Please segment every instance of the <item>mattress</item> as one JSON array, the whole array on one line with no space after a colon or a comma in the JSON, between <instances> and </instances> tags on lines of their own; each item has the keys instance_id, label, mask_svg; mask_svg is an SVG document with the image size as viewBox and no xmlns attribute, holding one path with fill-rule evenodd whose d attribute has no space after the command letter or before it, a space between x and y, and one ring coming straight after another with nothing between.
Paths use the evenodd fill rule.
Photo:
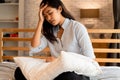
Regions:
<instances>
[{"instance_id":1,"label":"mattress","mask_svg":"<svg viewBox=\"0 0 120 80\"><path fill-rule=\"evenodd\" d=\"M90 77L90 80L120 80L120 67L114 66L106 66L108 67L104 66L101 66L101 68L103 72L102 74L92 77ZM14 72L17 66L15 63L11 62L3 62L1 63L0 64L0 80L15 80L14 77Z\"/></svg>"}]
</instances>

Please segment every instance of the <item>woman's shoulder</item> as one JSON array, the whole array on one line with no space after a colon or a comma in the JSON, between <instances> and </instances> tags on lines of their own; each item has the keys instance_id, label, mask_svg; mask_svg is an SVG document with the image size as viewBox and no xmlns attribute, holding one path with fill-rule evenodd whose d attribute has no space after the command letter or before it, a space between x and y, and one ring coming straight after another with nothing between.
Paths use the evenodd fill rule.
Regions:
<instances>
[{"instance_id":1,"label":"woman's shoulder","mask_svg":"<svg viewBox=\"0 0 120 80\"><path fill-rule=\"evenodd\" d=\"M82 29L86 29L86 27L84 26L85 25L80 22L76 20L69 19L71 24L72 24L72 27L77 30Z\"/></svg>"}]
</instances>

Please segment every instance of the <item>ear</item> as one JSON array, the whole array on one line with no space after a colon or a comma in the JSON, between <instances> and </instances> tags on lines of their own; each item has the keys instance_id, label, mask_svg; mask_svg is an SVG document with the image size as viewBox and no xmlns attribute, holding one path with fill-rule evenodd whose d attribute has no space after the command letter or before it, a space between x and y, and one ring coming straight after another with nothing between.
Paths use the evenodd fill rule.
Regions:
<instances>
[{"instance_id":1,"label":"ear","mask_svg":"<svg viewBox=\"0 0 120 80\"><path fill-rule=\"evenodd\" d=\"M60 5L58 8L59 13L60 12L62 12L62 7Z\"/></svg>"}]
</instances>

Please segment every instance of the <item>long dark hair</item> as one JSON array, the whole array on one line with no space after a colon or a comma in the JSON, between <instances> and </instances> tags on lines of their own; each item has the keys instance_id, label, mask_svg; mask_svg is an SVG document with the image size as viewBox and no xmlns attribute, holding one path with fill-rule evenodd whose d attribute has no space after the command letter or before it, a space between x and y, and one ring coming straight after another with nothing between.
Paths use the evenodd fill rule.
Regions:
<instances>
[{"instance_id":1,"label":"long dark hair","mask_svg":"<svg viewBox=\"0 0 120 80\"><path fill-rule=\"evenodd\" d=\"M58 9L60 5L62 8L62 12L61 13L63 17L75 20L74 18L65 7L61 0L42 0L41 4L40 5L40 6L44 3L45 6L46 4L51 7L54 8ZM54 35L54 31L53 30L54 26L50 24L47 20L44 20L43 27L43 28L42 34L52 43L53 43L58 40L56 38Z\"/></svg>"}]
</instances>

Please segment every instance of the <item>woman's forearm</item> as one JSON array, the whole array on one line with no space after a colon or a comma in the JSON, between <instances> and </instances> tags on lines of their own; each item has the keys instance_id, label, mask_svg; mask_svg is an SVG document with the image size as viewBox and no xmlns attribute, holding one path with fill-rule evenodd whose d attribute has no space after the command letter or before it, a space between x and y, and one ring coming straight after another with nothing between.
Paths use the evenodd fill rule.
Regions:
<instances>
[{"instance_id":1,"label":"woman's forearm","mask_svg":"<svg viewBox=\"0 0 120 80\"><path fill-rule=\"evenodd\" d=\"M43 11L47 6L47 5L42 4L40 7L38 14L39 18L38 24L34 34L33 37L32 42L31 40L31 45L32 47L36 47L40 45L40 43L41 31L44 20Z\"/></svg>"},{"instance_id":2,"label":"woman's forearm","mask_svg":"<svg viewBox=\"0 0 120 80\"><path fill-rule=\"evenodd\" d=\"M34 47L38 47L36 46L40 45L41 32L42 27L43 23L43 21L39 21L36 29L31 42L31 46Z\"/></svg>"}]
</instances>

